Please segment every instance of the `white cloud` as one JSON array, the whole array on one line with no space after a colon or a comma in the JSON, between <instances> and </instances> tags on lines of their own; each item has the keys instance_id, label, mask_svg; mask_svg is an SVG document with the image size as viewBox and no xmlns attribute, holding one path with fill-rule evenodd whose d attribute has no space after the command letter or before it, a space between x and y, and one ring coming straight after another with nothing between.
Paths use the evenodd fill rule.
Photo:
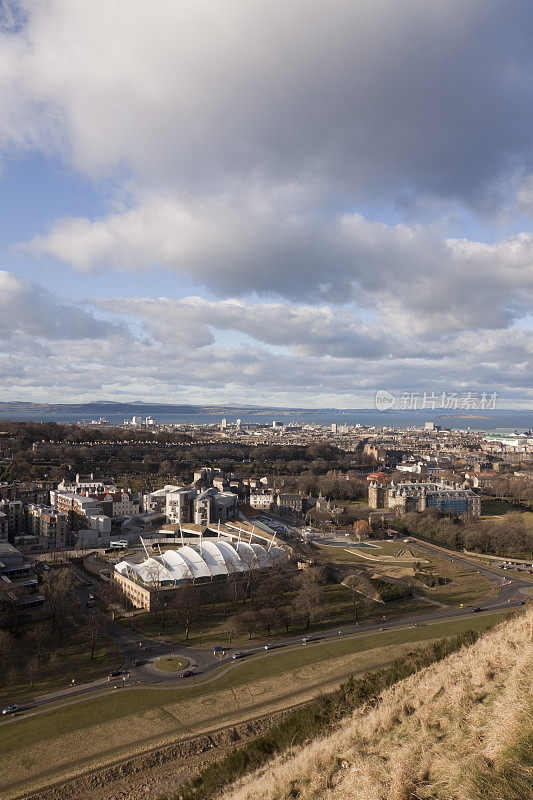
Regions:
<instances>
[{"instance_id":1,"label":"white cloud","mask_svg":"<svg viewBox=\"0 0 533 800\"><path fill-rule=\"evenodd\" d=\"M360 306L395 317L399 326L419 332L501 327L527 312L533 301L533 234L519 234L490 245L465 239L449 239L437 228L403 224L391 226L365 219L361 214L344 214L328 220L310 212L300 214L280 190L273 198L241 197L237 204L225 198L205 203L191 202L187 205L168 195L151 197L134 208L92 222L83 218L60 220L47 235L36 237L29 246L32 253L59 258L81 272L88 272L111 265L118 269L137 271L159 265L192 278L221 296L268 295L293 301L346 303L356 300Z\"/></svg>"},{"instance_id":2,"label":"white cloud","mask_svg":"<svg viewBox=\"0 0 533 800\"><path fill-rule=\"evenodd\" d=\"M161 266L172 279L185 276L206 298L117 298L92 304L73 301L0 271L0 379L28 392L111 393L120 396L172 397L187 392L247 402L258 393L269 402L293 397L330 403L376 387L430 390L464 385L522 393L531 383L531 332L517 327L533 305L533 234L496 235L489 245L432 219L466 209L474 221L530 210L532 161L531 47L533 7L518 0L446 0L313 0L196 0L192 2L126 0L24 0L4 5L4 26L0 25L0 149L6 160L19 153L45 153L97 182L110 205L92 218L61 218L23 247L24 253L67 264L91 282L90 294L98 294L110 271L127 271L132 295L137 274ZM144 325L142 336L129 324L132 317Z\"/></svg>"}]
</instances>

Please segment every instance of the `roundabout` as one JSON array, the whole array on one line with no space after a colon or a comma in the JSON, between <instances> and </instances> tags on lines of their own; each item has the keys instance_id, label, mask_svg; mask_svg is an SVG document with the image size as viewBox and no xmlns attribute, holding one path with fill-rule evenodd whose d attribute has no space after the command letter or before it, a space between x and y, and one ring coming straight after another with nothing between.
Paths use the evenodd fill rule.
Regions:
<instances>
[{"instance_id":1,"label":"roundabout","mask_svg":"<svg viewBox=\"0 0 533 800\"><path fill-rule=\"evenodd\" d=\"M188 668L191 662L188 659L175 655L170 655L166 656L162 656L152 661L150 666L154 669L169 674L173 674L178 673Z\"/></svg>"}]
</instances>

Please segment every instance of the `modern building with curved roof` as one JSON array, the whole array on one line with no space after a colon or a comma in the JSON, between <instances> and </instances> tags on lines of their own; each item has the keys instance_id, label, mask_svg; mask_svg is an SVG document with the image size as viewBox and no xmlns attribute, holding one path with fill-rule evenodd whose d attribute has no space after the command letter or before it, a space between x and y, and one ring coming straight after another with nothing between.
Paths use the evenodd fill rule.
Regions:
<instances>
[{"instance_id":1,"label":"modern building with curved roof","mask_svg":"<svg viewBox=\"0 0 533 800\"><path fill-rule=\"evenodd\" d=\"M237 572L241 573L254 569L265 569L286 558L286 554L282 547L272 546L267 548L260 544L243 542L230 542L219 539L202 540L197 544L183 546L177 549L169 549L157 555L150 556L140 563L124 560L115 565L114 578L121 586L126 595L136 607L149 609L155 592L176 589L186 581L205 582L219 576L225 576Z\"/></svg>"}]
</instances>

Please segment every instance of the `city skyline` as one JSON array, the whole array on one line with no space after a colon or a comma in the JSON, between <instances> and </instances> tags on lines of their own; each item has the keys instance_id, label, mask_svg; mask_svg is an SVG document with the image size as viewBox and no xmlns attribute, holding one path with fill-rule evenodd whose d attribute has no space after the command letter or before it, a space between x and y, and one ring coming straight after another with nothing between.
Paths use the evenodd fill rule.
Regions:
<instances>
[{"instance_id":1,"label":"city skyline","mask_svg":"<svg viewBox=\"0 0 533 800\"><path fill-rule=\"evenodd\" d=\"M4 220L0 235L0 400L61 402L105 400L208 404L233 403L295 407L372 408L376 392L497 394L499 408L533 408L533 301L531 37L533 10L527 4L449 0L445 3L375 1L291 2L160 2L157 15L146 3L117 0L70 3L65 0L6 2L0 11L0 193Z\"/></svg>"}]
</instances>

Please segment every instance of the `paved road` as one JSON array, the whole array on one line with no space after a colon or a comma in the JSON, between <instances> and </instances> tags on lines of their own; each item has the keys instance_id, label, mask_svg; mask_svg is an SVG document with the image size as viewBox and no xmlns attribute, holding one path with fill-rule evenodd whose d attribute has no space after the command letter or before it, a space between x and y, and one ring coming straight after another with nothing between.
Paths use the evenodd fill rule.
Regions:
<instances>
[{"instance_id":1,"label":"paved road","mask_svg":"<svg viewBox=\"0 0 533 800\"><path fill-rule=\"evenodd\" d=\"M130 676L124 683L122 677L112 679L111 685L143 683L157 688L184 687L193 682L213 680L212 673L223 664L226 668L224 672L234 666L230 651L222 660L214 657L211 647L198 647L190 648L159 641L157 637L139 637L139 634L113 621L111 625L111 633L122 653L124 673ZM286 652L316 643L368 635L370 633L417 625L429 625L460 617L478 616L472 607L459 608L455 606L424 613L415 613L390 620L385 619L348 625L312 633L312 640L304 646L302 634L277 638L271 650L266 653L264 643L255 643L239 648L248 655L260 653L265 657L282 649ZM418 548L436 554L490 579L494 588L500 589L481 603L482 613L509 609L519 604L522 589L533 587L533 577L528 576L523 578L509 577L500 570L476 563L458 553L443 550L435 546L412 538ZM106 675L97 680L77 686L71 686L21 703L21 713L41 713L50 707L82 699L88 695L99 695L109 690L110 683ZM182 679L156 670L151 664L158 657L171 654L185 658L190 662L195 674L193 678ZM79 588L82 612L86 614L101 612L87 609L85 603L91 591L91 587ZM133 666L135 660L141 660L141 666ZM6 718L1 723L6 724L14 718Z\"/></svg>"}]
</instances>

